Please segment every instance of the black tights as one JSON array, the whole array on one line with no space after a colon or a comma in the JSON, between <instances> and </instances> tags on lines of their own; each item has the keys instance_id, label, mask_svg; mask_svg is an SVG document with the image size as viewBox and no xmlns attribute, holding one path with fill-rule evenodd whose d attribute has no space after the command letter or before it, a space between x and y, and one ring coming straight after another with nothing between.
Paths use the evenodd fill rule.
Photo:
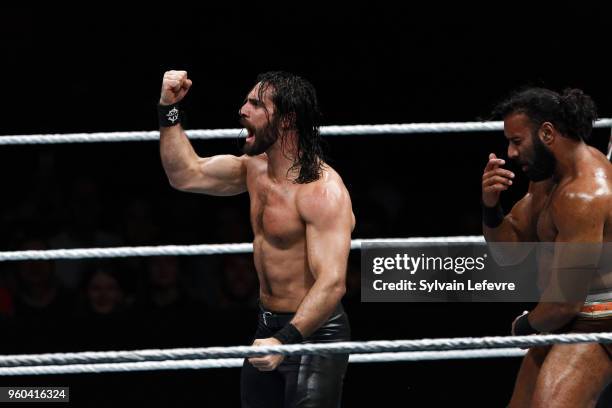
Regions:
<instances>
[{"instance_id":1,"label":"black tights","mask_svg":"<svg viewBox=\"0 0 612 408\"><path fill-rule=\"evenodd\" d=\"M325 354L317 355L287 356L275 371L263 372L254 367L245 359L241 375L241 398L243 408L257 408L261 407L272 408L278 407L291 408L335 408L340 406L343 380L348 363L348 354ZM305 339L305 343L314 343L350 340L350 330L347 318L340 305L327 322L312 335ZM271 313L262 309L255 338L268 338L290 321L294 315Z\"/></svg>"}]
</instances>

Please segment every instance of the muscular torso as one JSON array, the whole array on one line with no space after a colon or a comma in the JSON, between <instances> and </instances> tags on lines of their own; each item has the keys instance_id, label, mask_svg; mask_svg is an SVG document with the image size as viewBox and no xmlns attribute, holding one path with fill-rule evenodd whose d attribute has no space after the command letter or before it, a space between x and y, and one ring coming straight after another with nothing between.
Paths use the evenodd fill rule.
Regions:
<instances>
[{"instance_id":1,"label":"muscular torso","mask_svg":"<svg viewBox=\"0 0 612 408\"><path fill-rule=\"evenodd\" d=\"M303 299L316 280L309 267L306 252L306 226L298 210L296 199L299 193L303 193L311 184L298 184L286 180L279 182L273 181L268 174L266 154L247 158L247 189L250 196L250 216L254 237L253 247L254 251L254 261L260 284L260 300L267 309L280 312L295 312ZM328 166L325 166L321 179L312 183L340 183L343 189L342 181L335 171Z\"/></svg>"},{"instance_id":2,"label":"muscular torso","mask_svg":"<svg viewBox=\"0 0 612 408\"><path fill-rule=\"evenodd\" d=\"M532 234L538 242L556 242L558 233L552 213L552 205L564 194L568 194L568 190L572 190L572 194L582 194L584 199L593 198L597 195L607 195L612 197L612 166L604 155L590 147L593 159L578 172L578 176L557 182L550 180L532 184L531 199L531 217L533 229ZM612 271L603 270L595 276L591 286L592 291L612 287ZM539 262L540 266L539 277L540 288L544 286L548 280L548 275L552 258L552 253L542 253ZM612 242L612 199L608 199L605 210L607 215L603 227L603 242ZM610 259L603 259L599 264L603 266L610 264ZM572 214L561 214L562 217L572 217ZM607 256L605 251L602 256Z\"/></svg>"}]
</instances>

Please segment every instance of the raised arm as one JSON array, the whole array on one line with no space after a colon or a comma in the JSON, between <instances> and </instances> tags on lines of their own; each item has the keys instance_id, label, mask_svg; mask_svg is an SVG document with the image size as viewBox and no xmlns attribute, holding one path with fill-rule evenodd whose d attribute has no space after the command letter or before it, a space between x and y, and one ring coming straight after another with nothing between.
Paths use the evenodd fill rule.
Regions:
<instances>
[{"instance_id":1,"label":"raised arm","mask_svg":"<svg viewBox=\"0 0 612 408\"><path fill-rule=\"evenodd\" d=\"M536 240L535 231L532 220L532 192L533 184L530 184L528 193L514 205L511 211L504 217L499 202L501 192L506 190L512 185L513 173L500 167L506 162L491 153L482 178L482 199L484 208L483 227L483 232L487 242L524 242Z\"/></svg>"},{"instance_id":2,"label":"raised arm","mask_svg":"<svg viewBox=\"0 0 612 408\"><path fill-rule=\"evenodd\" d=\"M482 181L483 227L483 233L493 257L499 265L514 265L523 261L530 252L530 245L511 245L495 245L496 242L509 243L532 242L537 241L535 223L533 219L533 196L534 184L530 183L528 193L516 203L508 214L504 216L499 202L501 192L506 190L512 185L513 173L500 167L506 162L491 153L483 174Z\"/></svg>"},{"instance_id":3,"label":"raised arm","mask_svg":"<svg viewBox=\"0 0 612 408\"><path fill-rule=\"evenodd\" d=\"M351 233L354 225L354 221L349 194L341 184L329 184L314 186L309 193L298 197L298 210L303 218L306 225L306 241L308 265L316 281L301 303L291 323L297 328L304 337L313 333L327 320L337 306L346 291L345 283L347 268L347 263L351 241Z\"/></svg>"},{"instance_id":4,"label":"raised arm","mask_svg":"<svg viewBox=\"0 0 612 408\"><path fill-rule=\"evenodd\" d=\"M170 183L174 188L185 191L224 196L240 194L246 190L246 175L245 158L229 155L222 155L200 158L195 152L180 124L176 120L176 124L166 123L170 126L160 126L160 153L163 166ZM163 78L160 100L159 104L168 111L184 98L192 84L185 71L167 71Z\"/></svg>"}]
</instances>

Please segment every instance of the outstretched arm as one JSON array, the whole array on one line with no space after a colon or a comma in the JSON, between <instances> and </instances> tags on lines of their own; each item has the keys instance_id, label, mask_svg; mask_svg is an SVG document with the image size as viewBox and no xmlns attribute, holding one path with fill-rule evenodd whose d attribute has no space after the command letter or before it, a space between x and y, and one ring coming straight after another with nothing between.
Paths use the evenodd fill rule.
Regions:
<instances>
[{"instance_id":1,"label":"outstretched arm","mask_svg":"<svg viewBox=\"0 0 612 408\"><path fill-rule=\"evenodd\" d=\"M246 191L246 169L244 163L244 157L238 157L230 155L223 155L201 158L195 152L180 124L160 127L160 152L163 166L171 185L179 190L214 195L235 195ZM160 100L160 105L172 105L182 101L192 84L185 71L169 71L164 74Z\"/></svg>"}]
</instances>

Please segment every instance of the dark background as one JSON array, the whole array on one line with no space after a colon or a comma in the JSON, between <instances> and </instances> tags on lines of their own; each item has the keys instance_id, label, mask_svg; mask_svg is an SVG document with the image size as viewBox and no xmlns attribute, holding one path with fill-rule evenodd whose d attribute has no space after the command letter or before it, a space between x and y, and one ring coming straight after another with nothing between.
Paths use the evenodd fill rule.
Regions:
<instances>
[{"instance_id":1,"label":"dark background","mask_svg":"<svg viewBox=\"0 0 612 408\"><path fill-rule=\"evenodd\" d=\"M606 54L609 50L609 13L600 6L559 6L552 9L508 3L495 10L477 8L370 6L321 7L288 5L278 7L219 5L196 8L170 3L145 9L86 7L66 8L2 8L0 20L2 134L58 133L156 129L156 103L164 70L186 69L194 83L184 104L190 129L237 127L237 109L260 71L283 69L309 78L317 89L326 125L467 121L485 118L495 103L519 86L579 87L594 98L602 117L612 116L611 79ZM222 256L61 262L3 263L0 267L0 330L2 354L247 344L254 329L256 284L250 256ZM7 250L37 248L244 242L252 238L248 218L248 196L220 198L184 194L170 189L161 166L156 142L1 147L0 154L2 185L0 249ZM398 237L480 234L480 176L489 152L505 155L502 132L328 138L329 161L342 176L352 196L357 225L353 238ZM350 365L345 382L344 407L372 401L380 405L444 405L504 406L511 393L519 358L435 362ZM359 252L352 251L345 302L356 340L497 335L508 335L511 320L530 304L361 304L359 300ZM239 369L1 378L0 385L70 385L73 405L113 406L123 399L138 405L174 402L181 406L239 406ZM194 141L198 154L239 153L239 140ZM506 209L525 192L526 182L523 176L502 199ZM110 296L111 312L96 311L94 288ZM592 144L604 150L611 131L595 130ZM173 295L170 305L158 300L165 290Z\"/></svg>"}]
</instances>

